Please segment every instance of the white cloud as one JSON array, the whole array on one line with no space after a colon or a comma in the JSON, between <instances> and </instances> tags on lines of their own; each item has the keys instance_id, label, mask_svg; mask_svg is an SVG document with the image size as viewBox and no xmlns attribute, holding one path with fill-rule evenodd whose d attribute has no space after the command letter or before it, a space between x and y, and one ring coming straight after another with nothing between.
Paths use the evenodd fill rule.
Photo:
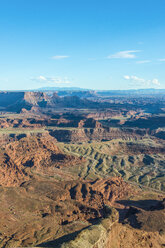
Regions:
<instances>
[{"instance_id":1,"label":"white cloud","mask_svg":"<svg viewBox=\"0 0 165 248\"><path fill-rule=\"evenodd\" d=\"M47 77L40 75L40 76L35 78L31 78L31 80L42 83L46 83L59 84L68 84L73 83L66 77Z\"/></svg>"},{"instance_id":2,"label":"white cloud","mask_svg":"<svg viewBox=\"0 0 165 248\"><path fill-rule=\"evenodd\" d=\"M42 81L43 79L43 81L47 81L47 79L43 76L39 76L38 79Z\"/></svg>"},{"instance_id":3,"label":"white cloud","mask_svg":"<svg viewBox=\"0 0 165 248\"><path fill-rule=\"evenodd\" d=\"M160 84L159 80L155 78L155 79L152 80L152 82L155 86L156 85L160 86Z\"/></svg>"},{"instance_id":4,"label":"white cloud","mask_svg":"<svg viewBox=\"0 0 165 248\"><path fill-rule=\"evenodd\" d=\"M150 63L152 61L150 60L141 60L143 61L138 61L135 63L140 64Z\"/></svg>"},{"instance_id":5,"label":"white cloud","mask_svg":"<svg viewBox=\"0 0 165 248\"><path fill-rule=\"evenodd\" d=\"M124 78L124 79L129 81L129 82L131 86L146 87L154 87L158 86L156 87L160 86L160 83L158 79L156 78L155 78L151 80L147 80L143 78L138 77L133 75L132 76L126 75L122 77Z\"/></svg>"},{"instance_id":6,"label":"white cloud","mask_svg":"<svg viewBox=\"0 0 165 248\"><path fill-rule=\"evenodd\" d=\"M136 53L141 52L138 50L129 50L127 51L121 51L114 54L108 56L107 58L110 59L121 59L119 58L124 59L131 59L136 58L135 52Z\"/></svg>"},{"instance_id":7,"label":"white cloud","mask_svg":"<svg viewBox=\"0 0 165 248\"><path fill-rule=\"evenodd\" d=\"M69 58L69 56L65 55L55 55L57 56L52 56L52 59L55 60L59 60L67 58Z\"/></svg>"},{"instance_id":8,"label":"white cloud","mask_svg":"<svg viewBox=\"0 0 165 248\"><path fill-rule=\"evenodd\" d=\"M165 62L165 58L161 59L160 59L157 61Z\"/></svg>"},{"instance_id":9,"label":"white cloud","mask_svg":"<svg viewBox=\"0 0 165 248\"><path fill-rule=\"evenodd\" d=\"M130 76L126 75L122 77L124 77L124 79L129 80L130 78Z\"/></svg>"}]
</instances>

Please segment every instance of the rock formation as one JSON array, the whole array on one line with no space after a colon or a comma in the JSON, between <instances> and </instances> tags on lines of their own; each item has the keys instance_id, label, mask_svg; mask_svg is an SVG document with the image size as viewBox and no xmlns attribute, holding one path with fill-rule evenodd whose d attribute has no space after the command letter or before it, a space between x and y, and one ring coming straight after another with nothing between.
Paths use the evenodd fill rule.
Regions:
<instances>
[{"instance_id":1,"label":"rock formation","mask_svg":"<svg viewBox=\"0 0 165 248\"><path fill-rule=\"evenodd\" d=\"M38 171L42 171L46 170L47 171L51 170L56 167L56 168L60 168L62 166L70 166L77 163L77 164L82 163L83 160L77 157L71 155L67 155L60 151L58 147L55 144L56 140L47 134L37 136L35 135L30 135L17 141L14 141L8 144L1 150L1 154L0 169L1 173L0 177L1 181L1 185L8 186L14 186L19 185L23 182L30 179L32 177L31 173L31 169Z\"/></svg>"}]
</instances>

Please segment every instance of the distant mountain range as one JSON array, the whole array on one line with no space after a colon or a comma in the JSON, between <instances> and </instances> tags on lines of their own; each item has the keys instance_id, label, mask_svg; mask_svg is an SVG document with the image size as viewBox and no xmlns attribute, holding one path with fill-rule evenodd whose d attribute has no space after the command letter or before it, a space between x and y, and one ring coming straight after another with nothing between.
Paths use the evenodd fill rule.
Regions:
<instances>
[{"instance_id":1,"label":"distant mountain range","mask_svg":"<svg viewBox=\"0 0 165 248\"><path fill-rule=\"evenodd\" d=\"M35 90L40 91L90 91L90 89L88 89L77 87L43 87ZM34 90L29 90L32 91Z\"/></svg>"},{"instance_id":2,"label":"distant mountain range","mask_svg":"<svg viewBox=\"0 0 165 248\"><path fill-rule=\"evenodd\" d=\"M106 96L117 95L144 95L161 94L165 94L165 89L156 89L152 88L144 89L138 89L120 90L99 90L89 89L77 87L41 87L43 88L24 90L0 90L0 92L46 92L49 94L51 94L51 92L58 92L58 95L77 95L89 94L90 92L90 95Z\"/></svg>"},{"instance_id":3,"label":"distant mountain range","mask_svg":"<svg viewBox=\"0 0 165 248\"><path fill-rule=\"evenodd\" d=\"M165 89L156 89L152 88L148 89L139 89L121 90L95 90L82 88L76 87L45 87L34 90L30 90L32 91L35 91L46 92L50 93L55 91L58 92L58 95L63 96L69 95L71 96L75 95L81 97L85 96L83 97L98 96L109 96L132 95L142 95L165 94Z\"/></svg>"}]
</instances>

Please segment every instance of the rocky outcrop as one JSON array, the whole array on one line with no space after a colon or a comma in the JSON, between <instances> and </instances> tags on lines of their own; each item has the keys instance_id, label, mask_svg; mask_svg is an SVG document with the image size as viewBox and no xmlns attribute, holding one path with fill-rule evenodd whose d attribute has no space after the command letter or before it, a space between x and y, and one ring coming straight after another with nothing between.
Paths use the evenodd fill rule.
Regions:
<instances>
[{"instance_id":1,"label":"rocky outcrop","mask_svg":"<svg viewBox=\"0 0 165 248\"><path fill-rule=\"evenodd\" d=\"M97 120L105 120L111 118L115 116L120 116L121 114L120 108L119 110L110 109L106 110L107 109L102 110L102 111L98 109L98 111L97 112L89 113L85 116L88 118L93 118Z\"/></svg>"},{"instance_id":2,"label":"rocky outcrop","mask_svg":"<svg viewBox=\"0 0 165 248\"><path fill-rule=\"evenodd\" d=\"M70 129L60 129L50 130L50 135L51 135L56 138L59 142L70 142L77 143L95 140L98 141L106 141L114 139L123 139L123 140L135 138L140 138L144 135L146 135L146 130L140 130L125 128L126 129L118 128L100 127L102 126L96 122L94 124L90 124L97 127L93 128L86 128L74 129L76 128ZM81 123L80 121L80 127L88 124L84 124L83 120Z\"/></svg>"},{"instance_id":3,"label":"rocky outcrop","mask_svg":"<svg viewBox=\"0 0 165 248\"><path fill-rule=\"evenodd\" d=\"M25 92L24 96L24 100L28 103L34 106L46 106L47 102L48 102L50 97L44 93L42 92Z\"/></svg>"},{"instance_id":4,"label":"rocky outcrop","mask_svg":"<svg viewBox=\"0 0 165 248\"><path fill-rule=\"evenodd\" d=\"M78 123L78 127L81 128L101 128L102 126L102 124L94 119L92 118L89 118L82 120Z\"/></svg>"},{"instance_id":5,"label":"rocky outcrop","mask_svg":"<svg viewBox=\"0 0 165 248\"><path fill-rule=\"evenodd\" d=\"M5 131L5 128L30 128L28 127L33 128L38 128L43 126L45 122L44 120L39 120L32 118L25 118L13 119L5 118L1 118L0 121L0 128L4 128Z\"/></svg>"},{"instance_id":6,"label":"rocky outcrop","mask_svg":"<svg viewBox=\"0 0 165 248\"><path fill-rule=\"evenodd\" d=\"M108 248L122 248L120 247L126 248L130 248L134 247L139 248L163 248L164 246L165 236L159 233L158 231L154 232L149 232L134 228L133 228L128 225L124 225L120 223L117 223L113 225L111 231L109 235L109 241Z\"/></svg>"},{"instance_id":7,"label":"rocky outcrop","mask_svg":"<svg viewBox=\"0 0 165 248\"><path fill-rule=\"evenodd\" d=\"M58 247L63 248L107 248L108 246L108 242L109 234L113 225L119 220L119 215L117 211L113 208L106 206L105 209L106 214L105 218L100 220L98 224L91 226L85 229L78 234L75 239L69 242L65 243Z\"/></svg>"},{"instance_id":8,"label":"rocky outcrop","mask_svg":"<svg viewBox=\"0 0 165 248\"><path fill-rule=\"evenodd\" d=\"M74 180L68 180L68 173L64 173L56 168L55 173L61 173L62 177L59 180L52 178L52 172L49 178L48 175L38 173L37 177L23 182L19 187L0 187L0 197L1 201L0 216L1 219L0 224L1 235L0 233L0 247L48 247L58 247L58 245L64 243L66 236L72 236L72 233L80 232L80 240L84 240L89 245L96 244L100 246L106 244L109 232L114 222L118 221L118 215L117 211L106 206L112 205L114 200L127 195L127 193L132 194L128 184L123 182L121 178L109 178L104 180L86 181L80 179ZM114 195L116 195L116 197L110 197ZM117 198L117 193L119 198Z\"/></svg>"},{"instance_id":9,"label":"rocky outcrop","mask_svg":"<svg viewBox=\"0 0 165 248\"><path fill-rule=\"evenodd\" d=\"M29 110L33 107L38 107L38 106L42 108L45 107L53 108L57 106L59 107L74 108L80 108L89 107L93 108L99 105L99 103L96 103L92 101L90 101L84 98L85 99L80 99L79 97L75 96L71 96L59 97L55 92L52 96L45 94L47 93L39 92L0 92L0 107L2 107L9 111L20 112L23 108L25 112L25 109Z\"/></svg>"},{"instance_id":10,"label":"rocky outcrop","mask_svg":"<svg viewBox=\"0 0 165 248\"><path fill-rule=\"evenodd\" d=\"M0 92L0 107L4 107L5 110L10 111L19 112L23 109L25 109L29 110L34 106L45 107L49 101L50 97L45 94L46 93L38 92Z\"/></svg>"},{"instance_id":11,"label":"rocky outcrop","mask_svg":"<svg viewBox=\"0 0 165 248\"><path fill-rule=\"evenodd\" d=\"M63 142L85 142L89 140L85 133L84 129L71 129L73 130L65 129L54 129L56 130L51 130L49 131L50 135L56 138L58 140L56 141Z\"/></svg>"},{"instance_id":12,"label":"rocky outcrop","mask_svg":"<svg viewBox=\"0 0 165 248\"><path fill-rule=\"evenodd\" d=\"M82 163L83 159L71 155L67 155L62 152L55 144L56 140L50 136L46 132L45 134L31 135L24 137L20 138L20 140L14 141L4 146L4 148L0 150L0 177L1 185L8 186L15 186L19 185L24 181L28 181L31 177L31 169L44 173L50 173L55 168L59 168L63 166L70 166L76 164Z\"/></svg>"},{"instance_id":13,"label":"rocky outcrop","mask_svg":"<svg viewBox=\"0 0 165 248\"><path fill-rule=\"evenodd\" d=\"M96 224L84 229L74 238L70 241L66 242L59 246L61 248L77 248L81 247L90 248L118 248L122 247L127 248L132 248L134 245L139 248L143 247L148 248L153 247L160 248L164 246L165 237L165 233L164 208L164 201L145 200L141 201L122 201L132 206L128 210L124 210L125 212L124 221L119 220L119 216L118 212L114 209L106 206L107 214Z\"/></svg>"},{"instance_id":14,"label":"rocky outcrop","mask_svg":"<svg viewBox=\"0 0 165 248\"><path fill-rule=\"evenodd\" d=\"M63 108L73 108L77 109L77 108L81 109L82 108L86 109L89 108L93 109L104 108L110 108L111 104L108 102L102 102L89 100L86 98L81 98L77 96L69 96L59 97L55 92L53 95L49 95L45 93L36 91L38 92L0 92L0 108L3 108L8 111L15 112L21 112L22 109L30 110L32 107L51 108L56 108L54 107Z\"/></svg>"},{"instance_id":15,"label":"rocky outcrop","mask_svg":"<svg viewBox=\"0 0 165 248\"><path fill-rule=\"evenodd\" d=\"M98 179L93 182L94 181L84 182L86 183L82 182L77 183L73 182L67 187L69 189L71 198L72 199L88 203L88 205L92 205L91 206L96 208L101 204L105 205L108 204L113 203L116 199L120 198L125 197L132 193L132 190L129 184L125 183L122 178L118 177L115 178L102 179Z\"/></svg>"}]
</instances>

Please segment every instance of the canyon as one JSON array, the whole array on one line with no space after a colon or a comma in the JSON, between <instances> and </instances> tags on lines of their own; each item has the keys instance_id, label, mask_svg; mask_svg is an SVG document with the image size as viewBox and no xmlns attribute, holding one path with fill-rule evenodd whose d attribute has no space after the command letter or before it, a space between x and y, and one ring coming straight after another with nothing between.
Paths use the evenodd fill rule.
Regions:
<instances>
[{"instance_id":1,"label":"canyon","mask_svg":"<svg viewBox=\"0 0 165 248\"><path fill-rule=\"evenodd\" d=\"M165 142L164 136L165 132L165 99L163 94L126 94L85 91L56 91L30 92L0 92L0 220L0 247L7 248L20 247L95 248L113 248L150 247L161 248L165 246Z\"/></svg>"}]
</instances>

